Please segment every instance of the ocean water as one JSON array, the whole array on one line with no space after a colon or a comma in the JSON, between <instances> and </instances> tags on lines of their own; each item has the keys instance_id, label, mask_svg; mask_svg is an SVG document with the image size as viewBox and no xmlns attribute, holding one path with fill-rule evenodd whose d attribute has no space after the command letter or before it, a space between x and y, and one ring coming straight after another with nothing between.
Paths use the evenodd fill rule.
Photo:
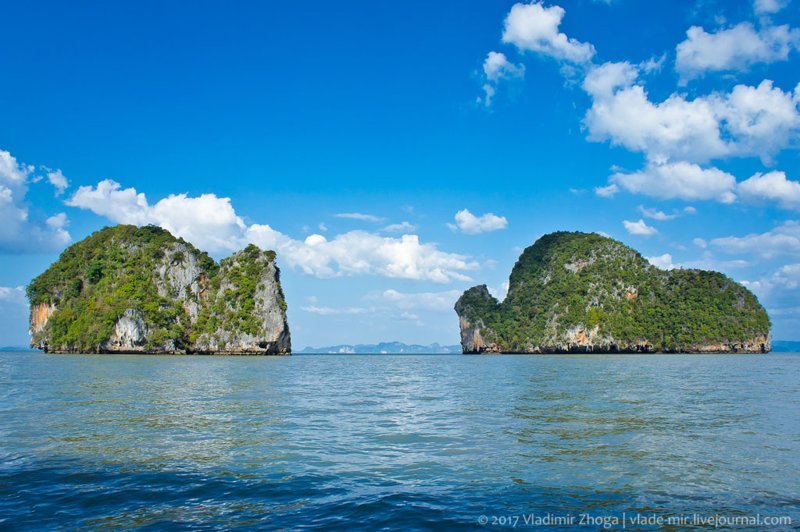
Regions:
<instances>
[{"instance_id":1,"label":"ocean water","mask_svg":"<svg viewBox=\"0 0 800 532\"><path fill-rule=\"evenodd\" d=\"M271 528L398 529L525 527L559 517L571 529L621 528L620 519L717 517L719 525L733 518L783 518L776 528L751 524L754 529L788 529L800 526L800 355L682 356L357 356L227 357L89 356L0 353L0 529L185 528Z\"/></svg>"}]
</instances>

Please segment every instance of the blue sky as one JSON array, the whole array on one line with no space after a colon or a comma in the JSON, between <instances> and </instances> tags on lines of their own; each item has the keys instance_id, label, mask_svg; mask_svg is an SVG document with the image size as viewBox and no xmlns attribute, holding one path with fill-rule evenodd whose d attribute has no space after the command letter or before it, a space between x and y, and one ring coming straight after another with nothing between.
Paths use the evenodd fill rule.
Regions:
<instances>
[{"instance_id":1,"label":"blue sky","mask_svg":"<svg viewBox=\"0 0 800 532\"><path fill-rule=\"evenodd\" d=\"M485 282L498 296L521 249L546 232L565 229L603 232L633 246L659 266L715 268L749 285L769 309L777 339L800 339L800 87L800 8L795 0L706 1L559 0L553 3L476 2L224 3L7 3L0 40L0 107L0 344L26 344L26 305L21 289L67 246L101 227L117 223L153 223L164 226L220 258L251 241L278 250L295 346L386 341L458 343L458 327L452 304L463 289Z\"/></svg>"}]
</instances>

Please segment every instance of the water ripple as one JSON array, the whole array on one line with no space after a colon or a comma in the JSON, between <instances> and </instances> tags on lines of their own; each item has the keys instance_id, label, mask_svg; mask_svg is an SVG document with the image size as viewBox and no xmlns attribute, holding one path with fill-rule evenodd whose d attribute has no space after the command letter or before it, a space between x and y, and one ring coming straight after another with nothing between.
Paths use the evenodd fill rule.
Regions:
<instances>
[{"instance_id":1,"label":"water ripple","mask_svg":"<svg viewBox=\"0 0 800 532\"><path fill-rule=\"evenodd\" d=\"M800 355L739 356L299 356L285 358L0 355L0 360L0 524L2 528L173 527L210 529L232 527L373 529L474 528L480 515L652 512L747 515L753 513L800 516Z\"/></svg>"}]
</instances>

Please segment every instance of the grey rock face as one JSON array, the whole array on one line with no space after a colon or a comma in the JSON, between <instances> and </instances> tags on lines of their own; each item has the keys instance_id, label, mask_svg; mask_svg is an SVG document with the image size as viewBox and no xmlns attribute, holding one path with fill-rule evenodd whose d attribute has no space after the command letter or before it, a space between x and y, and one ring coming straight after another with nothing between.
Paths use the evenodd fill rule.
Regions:
<instances>
[{"instance_id":1,"label":"grey rock face","mask_svg":"<svg viewBox=\"0 0 800 532\"><path fill-rule=\"evenodd\" d=\"M279 280L279 270L268 253L252 246L224 260L218 275L220 285L209 305L213 310L208 321L217 324L216 328L199 336L193 346L196 352L211 352L227 354L288 354L291 350L291 340L285 310L286 306ZM255 286L254 292L243 296L237 291L236 279L245 274ZM251 317L245 327L241 326L238 318L252 305L252 311L247 314Z\"/></svg>"},{"instance_id":2,"label":"grey rock face","mask_svg":"<svg viewBox=\"0 0 800 532\"><path fill-rule=\"evenodd\" d=\"M165 250L164 256L155 273L154 278L159 296L182 302L191 323L197 320L201 308L201 304L208 288L208 278L200 263L196 254L183 242L175 242Z\"/></svg>"},{"instance_id":3,"label":"grey rock face","mask_svg":"<svg viewBox=\"0 0 800 532\"><path fill-rule=\"evenodd\" d=\"M486 342L481 332L486 326L483 319L479 318L480 313L479 309L486 305L497 306L497 300L490 294L486 285L479 285L469 290L459 298L455 305L455 310L459 318L461 345L464 353L500 353L499 347L494 342Z\"/></svg>"},{"instance_id":4,"label":"grey rock face","mask_svg":"<svg viewBox=\"0 0 800 532\"><path fill-rule=\"evenodd\" d=\"M141 312L135 309L126 309L124 313L117 321L115 325L111 336L102 346L102 350L121 352L138 352L143 351L148 334L147 327Z\"/></svg>"}]
</instances>

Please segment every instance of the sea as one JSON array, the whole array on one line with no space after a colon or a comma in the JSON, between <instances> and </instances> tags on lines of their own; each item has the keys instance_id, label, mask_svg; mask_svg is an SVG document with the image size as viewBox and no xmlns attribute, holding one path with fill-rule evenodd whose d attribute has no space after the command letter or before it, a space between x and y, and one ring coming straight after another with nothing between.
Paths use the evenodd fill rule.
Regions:
<instances>
[{"instance_id":1,"label":"sea","mask_svg":"<svg viewBox=\"0 0 800 532\"><path fill-rule=\"evenodd\" d=\"M786 352L763 355L526 355L495 356L437 355L305 355L286 357L51 355L37 353L0 353L0 530L184 529L323 529L327 530L536 529L588 530L697 529L791 530L800 527L800 355Z\"/></svg>"}]
</instances>

